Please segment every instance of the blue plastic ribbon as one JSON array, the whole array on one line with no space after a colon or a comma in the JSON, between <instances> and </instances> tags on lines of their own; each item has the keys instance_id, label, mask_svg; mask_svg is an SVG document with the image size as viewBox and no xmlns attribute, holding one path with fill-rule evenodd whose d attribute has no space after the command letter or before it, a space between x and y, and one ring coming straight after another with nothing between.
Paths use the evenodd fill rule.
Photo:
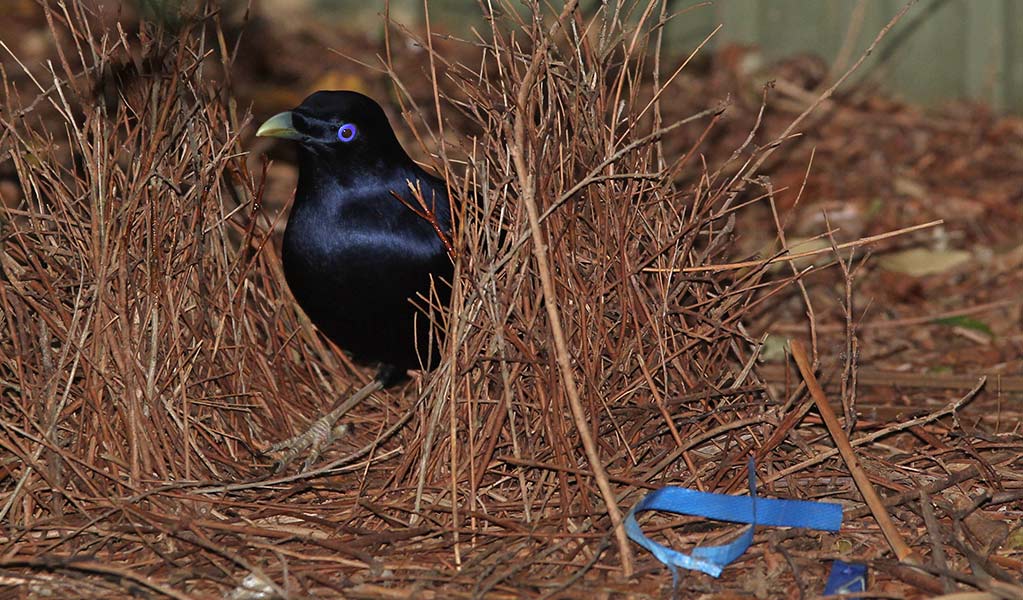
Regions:
<instances>
[{"instance_id":1,"label":"blue plastic ribbon","mask_svg":"<svg viewBox=\"0 0 1023 600\"><path fill-rule=\"evenodd\" d=\"M842 508L840 504L822 502L756 498L754 463L750 459L749 470L750 496L734 496L704 492L678 487L665 487L651 492L630 510L625 522L626 532L631 539L649 551L671 570L676 586L679 578L679 568L700 571L718 578L723 568L743 554L753 541L754 525L766 525L784 527L797 527L838 532L842 519ZM746 531L732 542L718 546L696 547L688 555L655 542L644 535L635 516L644 511L660 511L703 517L716 520L750 524Z\"/></svg>"},{"instance_id":2,"label":"blue plastic ribbon","mask_svg":"<svg viewBox=\"0 0 1023 600\"><path fill-rule=\"evenodd\" d=\"M859 563L849 563L839 560L834 560L823 595L836 595L846 593L866 592L867 584L867 566Z\"/></svg>"}]
</instances>

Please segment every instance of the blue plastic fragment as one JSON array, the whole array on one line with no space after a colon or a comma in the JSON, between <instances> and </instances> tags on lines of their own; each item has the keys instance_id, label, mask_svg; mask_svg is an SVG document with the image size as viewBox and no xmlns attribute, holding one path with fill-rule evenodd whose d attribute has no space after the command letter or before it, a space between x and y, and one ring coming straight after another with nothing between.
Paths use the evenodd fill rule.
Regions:
<instances>
[{"instance_id":1,"label":"blue plastic fragment","mask_svg":"<svg viewBox=\"0 0 1023 600\"><path fill-rule=\"evenodd\" d=\"M677 586L680 568L700 571L715 577L719 576L723 568L743 554L753 541L753 526L758 525L806 528L831 531L838 531L841 525L842 509L839 504L808 501L756 498L755 469L751 458L749 465L749 480L750 496L734 496L704 492L678 487L665 487L651 492L630 510L625 522L626 532L631 539L649 551L670 569ZM638 513L655 510L702 517L751 525L742 535L728 544L694 548L690 554L681 553L651 540L643 534L636 519Z\"/></svg>"},{"instance_id":2,"label":"blue plastic fragment","mask_svg":"<svg viewBox=\"0 0 1023 600\"><path fill-rule=\"evenodd\" d=\"M867 566L859 563L849 563L839 560L834 560L832 565L828 580L823 595L833 595L847 593L865 592L867 585Z\"/></svg>"}]
</instances>

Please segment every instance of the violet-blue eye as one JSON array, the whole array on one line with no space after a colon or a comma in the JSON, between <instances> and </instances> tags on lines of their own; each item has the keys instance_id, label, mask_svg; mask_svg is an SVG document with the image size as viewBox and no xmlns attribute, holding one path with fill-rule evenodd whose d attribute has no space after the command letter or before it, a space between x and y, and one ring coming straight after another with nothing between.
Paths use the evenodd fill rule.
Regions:
<instances>
[{"instance_id":1,"label":"violet-blue eye","mask_svg":"<svg viewBox=\"0 0 1023 600\"><path fill-rule=\"evenodd\" d=\"M337 134L340 141L345 143L350 142L356 138L357 134L357 127L351 123L347 123L340 127Z\"/></svg>"}]
</instances>

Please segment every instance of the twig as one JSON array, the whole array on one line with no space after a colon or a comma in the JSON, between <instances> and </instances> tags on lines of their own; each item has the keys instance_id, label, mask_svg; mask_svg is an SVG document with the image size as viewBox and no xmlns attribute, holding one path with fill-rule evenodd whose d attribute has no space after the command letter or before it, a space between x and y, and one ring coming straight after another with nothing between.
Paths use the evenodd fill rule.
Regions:
<instances>
[{"instance_id":1,"label":"twig","mask_svg":"<svg viewBox=\"0 0 1023 600\"><path fill-rule=\"evenodd\" d=\"M533 245L532 250L541 282L546 309L555 346L557 361L575 424L616 535L624 576L631 577L633 572L633 562L630 542L623 526L624 518L618 506L586 417L572 369L571 360L557 304L554 282L548 260L545 236L540 226L540 215L535 196L534 172L526 163L526 139L527 105L542 64L541 57L552 40L554 32L552 28L535 51L526 74L520 84L516 103L517 109L513 126L514 142L508 147L516 166L523 201L526 206ZM560 27L577 8L578 0L570 0L564 8L555 25Z\"/></svg>"},{"instance_id":2,"label":"twig","mask_svg":"<svg viewBox=\"0 0 1023 600\"><path fill-rule=\"evenodd\" d=\"M931 556L934 563L937 568L943 570L947 570L947 563L944 551L944 542L940 527L935 516L930 496L924 488L919 491L919 497L921 509L921 514L923 518L931 546ZM953 583L946 577L942 577L945 592L949 593L953 591L954 587Z\"/></svg>"},{"instance_id":3,"label":"twig","mask_svg":"<svg viewBox=\"0 0 1023 600\"><path fill-rule=\"evenodd\" d=\"M857 376L857 384L861 386L887 386L905 388L931 389L967 390L975 388L979 379L986 379L990 390L1009 393L1023 392L1023 376L1009 376L997 373L967 374L959 375L940 373L910 373L860 367ZM781 383L786 382L786 368L781 365L765 365L758 368L758 374L767 381ZM822 385L826 390L832 386L828 382Z\"/></svg>"},{"instance_id":4,"label":"twig","mask_svg":"<svg viewBox=\"0 0 1023 600\"><path fill-rule=\"evenodd\" d=\"M127 580L152 591L177 600L189 600L192 596L184 594L162 584L156 582L146 576L129 569L86 559L66 559L58 557L36 557L34 558L0 558L0 568L7 569L22 567L51 571L64 569L108 577Z\"/></svg>"},{"instance_id":5,"label":"twig","mask_svg":"<svg viewBox=\"0 0 1023 600\"><path fill-rule=\"evenodd\" d=\"M865 501L870 508L883 533L899 560L908 564L917 565L922 564L922 559L905 541L893 523L890 516L865 472L861 468L855 453L842 426L830 405L824 392L817 381L802 343L797 340L790 340L791 351L809 391L824 421Z\"/></svg>"},{"instance_id":6,"label":"twig","mask_svg":"<svg viewBox=\"0 0 1023 600\"><path fill-rule=\"evenodd\" d=\"M973 388L966 395L927 415L901 422L855 439L850 442L853 447L869 444L879 439L900 431L904 431L936 420L948 414L954 414L956 410L975 397L986 382L986 378L982 377ZM764 477L765 483L769 483L825 461L839 453L838 449L830 449L815 456L790 467L783 469Z\"/></svg>"},{"instance_id":7,"label":"twig","mask_svg":"<svg viewBox=\"0 0 1023 600\"><path fill-rule=\"evenodd\" d=\"M1023 305L1023 298L1011 298L1003 300L996 301L944 311L931 315L883 320L879 319L857 323L857 330L874 329L886 329L917 325L940 325L939 320L987 312L998 309ZM771 332L802 332L805 327L799 324L792 324L780 323L771 325ZM846 326L842 324L828 325L818 325L818 332L836 332L844 330Z\"/></svg>"},{"instance_id":8,"label":"twig","mask_svg":"<svg viewBox=\"0 0 1023 600\"><path fill-rule=\"evenodd\" d=\"M641 270L644 272L667 273L682 273L715 272L765 266L780 262L790 261L832 252L845 249L858 247L916 231L942 225L945 221L940 219L933 221L867 237L837 245L835 248L829 247L793 254L786 254L767 259L691 267L673 268L664 268L648 267Z\"/></svg>"}]
</instances>

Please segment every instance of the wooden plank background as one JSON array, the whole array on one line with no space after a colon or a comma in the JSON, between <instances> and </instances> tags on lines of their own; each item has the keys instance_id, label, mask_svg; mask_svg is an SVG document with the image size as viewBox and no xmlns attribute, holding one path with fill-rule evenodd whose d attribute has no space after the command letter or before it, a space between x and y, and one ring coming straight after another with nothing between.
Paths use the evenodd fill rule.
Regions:
<instances>
[{"instance_id":1,"label":"wooden plank background","mask_svg":"<svg viewBox=\"0 0 1023 600\"><path fill-rule=\"evenodd\" d=\"M956 100L977 100L997 109L1023 114L1023 0L920 0L861 69L861 75L901 98L933 106ZM668 0L668 11L683 12L670 21L665 31L669 47L676 56L689 52L719 24L724 26L709 46L716 47L734 43L758 46L766 62L799 53L815 53L831 63L842 54L845 67L857 59L884 25L901 9L905 0ZM483 27L477 0L429 0L431 19L444 30L468 36L469 26ZM319 9L340 9L349 19L354 6L359 5L367 21L376 19L384 3L328 0L310 0ZM391 0L392 13L402 22L413 23L422 19L423 0ZM594 11L601 0L582 0L585 11ZM608 11L624 0L606 0Z\"/></svg>"},{"instance_id":2,"label":"wooden plank background","mask_svg":"<svg viewBox=\"0 0 1023 600\"><path fill-rule=\"evenodd\" d=\"M996 108L1023 114L1023 0L922 0L913 7L863 67L864 75L889 91L907 99L932 105L954 100L970 99L985 102ZM724 26L714 41L716 46L733 43L757 45L767 61L799 53L813 52L831 63L845 47L846 65L851 64L904 4L903 0L720 0L710 3L687 0L672 2L676 10L690 9L668 28L674 50L692 47L719 23Z\"/></svg>"}]
</instances>

